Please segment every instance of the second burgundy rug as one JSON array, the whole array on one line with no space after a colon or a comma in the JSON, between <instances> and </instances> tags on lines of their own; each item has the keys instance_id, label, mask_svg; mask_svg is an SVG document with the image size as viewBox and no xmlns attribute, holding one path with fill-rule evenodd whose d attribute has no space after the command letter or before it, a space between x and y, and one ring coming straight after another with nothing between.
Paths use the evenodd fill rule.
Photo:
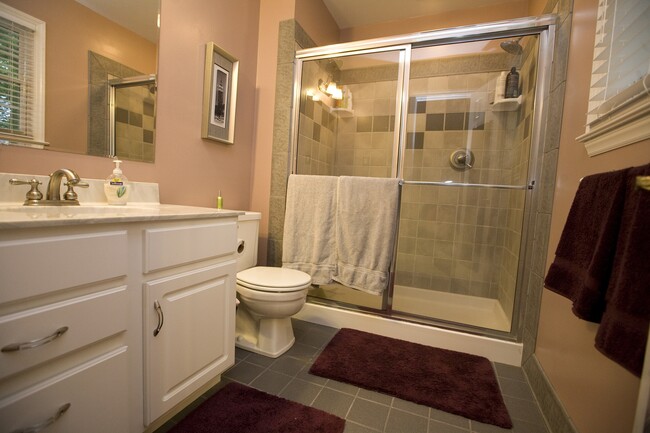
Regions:
<instances>
[{"instance_id":1,"label":"second burgundy rug","mask_svg":"<svg viewBox=\"0 0 650 433\"><path fill-rule=\"evenodd\" d=\"M482 357L423 345L351 329L341 329L332 339L310 369L310 373L394 396L399 398L428 406L471 419L505 428L512 428L512 423L503 399L491 361Z\"/></svg>"},{"instance_id":2,"label":"second burgundy rug","mask_svg":"<svg viewBox=\"0 0 650 433\"><path fill-rule=\"evenodd\" d=\"M342 433L345 426L345 420L320 410L265 393L247 386L232 382L227 385L203 403L175 426L169 433L324 433Z\"/></svg>"}]
</instances>

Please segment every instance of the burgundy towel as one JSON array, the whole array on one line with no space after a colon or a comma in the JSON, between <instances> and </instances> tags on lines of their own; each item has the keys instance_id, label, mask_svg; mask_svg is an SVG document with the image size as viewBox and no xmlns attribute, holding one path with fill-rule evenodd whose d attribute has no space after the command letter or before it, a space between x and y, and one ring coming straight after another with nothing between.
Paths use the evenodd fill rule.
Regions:
<instances>
[{"instance_id":1,"label":"burgundy towel","mask_svg":"<svg viewBox=\"0 0 650 433\"><path fill-rule=\"evenodd\" d=\"M596 335L596 347L604 354L638 376L641 375L650 320L650 191L635 187L635 177L641 175L650 176L650 164L631 169L627 177L621 226L613 266L606 297L606 308Z\"/></svg>"},{"instance_id":2,"label":"burgundy towel","mask_svg":"<svg viewBox=\"0 0 650 433\"><path fill-rule=\"evenodd\" d=\"M625 194L626 175L629 169L588 176L582 179L578 188L556 251L556 256L545 278L545 287L573 300L573 312L582 319L593 322L600 322L605 306L605 294L608 287L619 230Z\"/></svg>"}]
</instances>

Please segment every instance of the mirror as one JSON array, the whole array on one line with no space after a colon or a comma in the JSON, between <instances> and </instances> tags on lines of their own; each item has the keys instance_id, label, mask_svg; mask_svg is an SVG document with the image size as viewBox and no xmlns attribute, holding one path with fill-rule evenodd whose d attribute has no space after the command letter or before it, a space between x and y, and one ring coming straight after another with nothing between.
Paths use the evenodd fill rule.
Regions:
<instances>
[{"instance_id":1,"label":"mirror","mask_svg":"<svg viewBox=\"0 0 650 433\"><path fill-rule=\"evenodd\" d=\"M116 155L123 159L153 162L155 153L154 137L156 86L159 0L3 0L7 5L46 22L45 133L45 139L49 144L47 150L112 157ZM139 91L134 87L142 80ZM130 91L123 91L127 86Z\"/></svg>"}]
</instances>

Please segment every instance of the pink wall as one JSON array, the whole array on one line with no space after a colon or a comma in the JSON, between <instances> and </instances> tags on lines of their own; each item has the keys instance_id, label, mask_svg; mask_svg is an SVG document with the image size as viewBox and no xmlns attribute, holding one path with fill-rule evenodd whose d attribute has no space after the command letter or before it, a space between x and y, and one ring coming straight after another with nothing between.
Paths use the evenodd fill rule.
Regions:
<instances>
[{"instance_id":1,"label":"pink wall","mask_svg":"<svg viewBox=\"0 0 650 433\"><path fill-rule=\"evenodd\" d=\"M321 44L325 45L337 42L338 28L320 0L261 0L260 7L257 76L257 94L255 144L255 150L252 175L251 209L262 213L258 258L260 264L266 264L269 217L270 183L272 168L273 133L276 84L276 73L278 57L278 29L281 21L293 19L298 20L308 33Z\"/></svg>"},{"instance_id":2,"label":"pink wall","mask_svg":"<svg viewBox=\"0 0 650 433\"><path fill-rule=\"evenodd\" d=\"M535 353L545 373L579 432L594 433L631 432L639 384L639 379L597 351L594 346L597 325L580 320L571 311L571 301L545 289L543 294L538 337ZM650 140L592 157L588 157L583 144L574 139L584 132L590 81L597 4L597 0L575 0L569 52L569 58L556 183L547 260L547 267L551 263L580 178L590 174L644 164L650 161Z\"/></svg>"},{"instance_id":3,"label":"pink wall","mask_svg":"<svg viewBox=\"0 0 650 433\"><path fill-rule=\"evenodd\" d=\"M259 0L245 0L234 2L223 0L197 0L190 2L162 0L162 25L160 36L156 162L151 164L126 161L122 167L130 180L159 182L162 202L191 205L214 206L218 190L222 191L226 208L247 209L250 203L251 167L254 141L257 55L257 35L259 12ZM202 109L204 48L207 41L213 41L240 60L240 69L237 108L237 116L234 146L200 139ZM108 159L75 154L0 146L0 172L47 174L60 167L71 167L85 178L104 178L110 173L112 165ZM66 110L65 100L61 99L55 107L59 110ZM49 53L65 59L67 51Z\"/></svg>"}]
</instances>

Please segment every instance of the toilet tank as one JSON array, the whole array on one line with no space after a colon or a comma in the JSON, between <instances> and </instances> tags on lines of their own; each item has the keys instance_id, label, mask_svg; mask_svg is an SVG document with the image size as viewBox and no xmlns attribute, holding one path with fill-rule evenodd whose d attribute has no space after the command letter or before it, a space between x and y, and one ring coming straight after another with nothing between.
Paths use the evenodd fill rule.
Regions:
<instances>
[{"instance_id":1,"label":"toilet tank","mask_svg":"<svg viewBox=\"0 0 650 433\"><path fill-rule=\"evenodd\" d=\"M257 263L258 246L259 226L261 215L259 212L251 212L247 211L244 215L239 215L238 220L238 229L237 234L238 238L237 255L237 272L254 267Z\"/></svg>"}]
</instances>

